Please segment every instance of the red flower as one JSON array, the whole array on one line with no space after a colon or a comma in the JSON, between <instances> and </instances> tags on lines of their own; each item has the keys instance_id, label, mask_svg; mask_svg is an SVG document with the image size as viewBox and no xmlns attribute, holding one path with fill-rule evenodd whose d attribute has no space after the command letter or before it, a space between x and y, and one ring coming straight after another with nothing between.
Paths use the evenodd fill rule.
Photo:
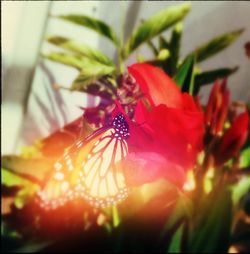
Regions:
<instances>
[{"instance_id":1,"label":"red flower","mask_svg":"<svg viewBox=\"0 0 250 254\"><path fill-rule=\"evenodd\" d=\"M141 102L138 103L135 113L135 119L138 124L130 124L131 134L129 141L131 154L127 158L125 163L126 173L131 184L140 184L154 180L160 177L165 177L171 181L182 185L185 179L185 173L187 169L193 166L196 160L197 153L202 149L202 142L204 130L203 125L203 113L195 103L193 98L187 94L182 94L178 87L170 77L169 77L160 69L147 64L134 64L128 68L129 72L136 80L145 96L150 102L150 110Z\"/></svg>"},{"instance_id":2,"label":"red flower","mask_svg":"<svg viewBox=\"0 0 250 254\"><path fill-rule=\"evenodd\" d=\"M222 140L217 152L216 156L216 160L217 164L221 164L225 162L238 154L241 148L247 140L248 134L249 116L247 112L244 112L239 115L233 122L231 127L227 130L222 138Z\"/></svg>"},{"instance_id":3,"label":"red flower","mask_svg":"<svg viewBox=\"0 0 250 254\"><path fill-rule=\"evenodd\" d=\"M227 82L226 80L223 80L220 84L217 80L215 83L210 94L210 95L205 115L205 122L210 129L210 132L214 135L219 134L222 132L225 120L226 120L228 110L229 100L230 94L226 86Z\"/></svg>"},{"instance_id":4,"label":"red flower","mask_svg":"<svg viewBox=\"0 0 250 254\"><path fill-rule=\"evenodd\" d=\"M181 108L183 104L182 101L182 95L178 87L171 78L166 75L161 69L154 67L148 64L135 64L127 68L129 72L136 80L140 87L142 91L149 100L152 105L156 106L160 104L164 104L169 107L177 108Z\"/></svg>"}]
</instances>

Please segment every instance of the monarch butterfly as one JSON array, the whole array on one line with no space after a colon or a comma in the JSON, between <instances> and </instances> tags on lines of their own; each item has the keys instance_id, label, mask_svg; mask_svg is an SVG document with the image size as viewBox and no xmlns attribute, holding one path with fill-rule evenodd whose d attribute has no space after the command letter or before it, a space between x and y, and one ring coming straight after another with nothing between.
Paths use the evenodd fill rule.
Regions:
<instances>
[{"instance_id":1,"label":"monarch butterfly","mask_svg":"<svg viewBox=\"0 0 250 254\"><path fill-rule=\"evenodd\" d=\"M52 209L65 204L69 200L79 197L85 198L89 203L95 207L105 207L119 202L128 196L128 190L123 172L118 163L124 159L128 153L127 139L129 138L129 127L123 114L118 112L111 124L98 130L85 140L80 139L65 151L64 155L55 163L53 172L48 181L42 190L38 192L39 202L41 206L47 209Z\"/></svg>"}]
</instances>

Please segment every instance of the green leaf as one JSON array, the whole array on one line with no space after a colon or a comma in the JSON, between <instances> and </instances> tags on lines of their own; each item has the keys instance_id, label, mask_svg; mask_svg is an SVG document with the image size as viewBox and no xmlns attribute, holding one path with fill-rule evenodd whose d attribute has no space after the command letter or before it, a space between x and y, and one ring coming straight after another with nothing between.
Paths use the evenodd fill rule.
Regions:
<instances>
[{"instance_id":1,"label":"green leaf","mask_svg":"<svg viewBox=\"0 0 250 254\"><path fill-rule=\"evenodd\" d=\"M180 67L177 72L175 76L174 75L174 79L179 87L184 91L189 91L190 84L193 73L194 61L194 56L189 56Z\"/></svg>"},{"instance_id":2,"label":"green leaf","mask_svg":"<svg viewBox=\"0 0 250 254\"><path fill-rule=\"evenodd\" d=\"M154 48L153 50L152 48L153 53L155 53L155 58L150 60L144 61L144 62L158 67L163 69L167 74L169 70L165 69L165 63L167 62L166 60L170 57L169 46L168 42L163 38L165 37L159 36L159 51L153 44Z\"/></svg>"},{"instance_id":3,"label":"green leaf","mask_svg":"<svg viewBox=\"0 0 250 254\"><path fill-rule=\"evenodd\" d=\"M31 240L31 239L27 241L22 235L11 226L3 220L1 222L1 231L2 243L3 245L1 246L2 252L13 253L30 253L39 252L53 243L53 241L52 240L44 241Z\"/></svg>"},{"instance_id":4,"label":"green leaf","mask_svg":"<svg viewBox=\"0 0 250 254\"><path fill-rule=\"evenodd\" d=\"M82 73L84 74L79 74L75 80L73 82L71 88L71 90L76 91L80 91L85 92L89 94L95 95L97 96L100 92L101 91L105 90L105 88L103 85L97 84L98 85L94 84L101 76L102 75L89 75Z\"/></svg>"},{"instance_id":5,"label":"green leaf","mask_svg":"<svg viewBox=\"0 0 250 254\"><path fill-rule=\"evenodd\" d=\"M59 36L52 36L47 38L47 41L50 42L50 43L62 48L73 52L74 53L79 54L99 62L109 65L113 65L113 63L111 59L106 56L106 55L99 51L91 48L86 45L78 43L67 38Z\"/></svg>"},{"instance_id":6,"label":"green leaf","mask_svg":"<svg viewBox=\"0 0 250 254\"><path fill-rule=\"evenodd\" d=\"M81 71L80 75L82 76L80 77L88 77L88 79L92 79L95 80L96 78L101 76L110 74L114 72L115 68L114 66L106 65L91 59L77 55L68 54L62 53L53 52L51 53L43 56L47 58L47 59L67 65L74 67Z\"/></svg>"},{"instance_id":7,"label":"green leaf","mask_svg":"<svg viewBox=\"0 0 250 254\"><path fill-rule=\"evenodd\" d=\"M109 101L111 101L115 99L115 89L113 84L106 79L108 78L101 75L87 75L83 73L83 74L80 73L73 83L71 89L87 93L96 96L98 96Z\"/></svg>"},{"instance_id":8,"label":"green leaf","mask_svg":"<svg viewBox=\"0 0 250 254\"><path fill-rule=\"evenodd\" d=\"M250 147L245 148L242 152L241 150L240 159L240 168L245 168L250 166Z\"/></svg>"},{"instance_id":9,"label":"green leaf","mask_svg":"<svg viewBox=\"0 0 250 254\"><path fill-rule=\"evenodd\" d=\"M139 53L139 54L136 55L136 61L139 63L145 62L145 58L144 55L143 55Z\"/></svg>"},{"instance_id":10,"label":"green leaf","mask_svg":"<svg viewBox=\"0 0 250 254\"><path fill-rule=\"evenodd\" d=\"M18 156L3 156L2 159L1 180L1 184L5 186L10 188L16 186L21 188L15 194L14 198L12 201L16 207L20 209L26 204L27 200L35 194L39 189L42 185L44 180L51 169L54 162L54 160L44 158L36 159L25 159ZM5 203L8 207L10 205ZM5 202L4 198L2 202Z\"/></svg>"},{"instance_id":11,"label":"green leaf","mask_svg":"<svg viewBox=\"0 0 250 254\"><path fill-rule=\"evenodd\" d=\"M10 227L10 225L8 225L3 219L1 222L1 235L2 237L11 238L21 239L21 237L20 233Z\"/></svg>"},{"instance_id":12,"label":"green leaf","mask_svg":"<svg viewBox=\"0 0 250 254\"><path fill-rule=\"evenodd\" d=\"M181 252L182 236L183 236L184 224L182 223L178 228L174 234L173 235L171 240L170 245L168 249L168 253L179 253Z\"/></svg>"},{"instance_id":13,"label":"green leaf","mask_svg":"<svg viewBox=\"0 0 250 254\"><path fill-rule=\"evenodd\" d=\"M157 56L159 52L158 51L156 47L153 43L152 41L148 41L147 44L148 46L151 50L154 56Z\"/></svg>"},{"instance_id":14,"label":"green leaf","mask_svg":"<svg viewBox=\"0 0 250 254\"><path fill-rule=\"evenodd\" d=\"M21 176L2 168L1 171L2 181L1 179L1 184L5 186L10 187L17 186L21 188L15 195L14 199L13 201L16 207L20 209L24 206L27 200L32 196L40 189L39 185L33 182L34 181L27 180L27 178ZM3 201L4 203L4 198Z\"/></svg>"},{"instance_id":15,"label":"green leaf","mask_svg":"<svg viewBox=\"0 0 250 254\"><path fill-rule=\"evenodd\" d=\"M160 51L162 49L168 49L169 51L169 43L163 36L159 36L159 47Z\"/></svg>"},{"instance_id":16,"label":"green leaf","mask_svg":"<svg viewBox=\"0 0 250 254\"><path fill-rule=\"evenodd\" d=\"M15 252L14 251L14 250L22 245L23 239L21 234L13 228L13 224L11 227L3 218L1 221L1 236L2 244L1 249L3 253Z\"/></svg>"},{"instance_id":17,"label":"green leaf","mask_svg":"<svg viewBox=\"0 0 250 254\"><path fill-rule=\"evenodd\" d=\"M212 83L217 79L225 78L226 77L232 74L238 70L238 67L233 67L235 68L224 68L202 72L201 74L197 74L195 78L195 86L199 86L208 84Z\"/></svg>"},{"instance_id":18,"label":"green leaf","mask_svg":"<svg viewBox=\"0 0 250 254\"><path fill-rule=\"evenodd\" d=\"M53 240L49 240L42 242L34 241L30 242L32 241L26 243L22 246L14 250L16 251L13 252L18 253L34 253L38 252L38 253L43 251L43 249L48 247L49 246L53 243Z\"/></svg>"},{"instance_id":19,"label":"green leaf","mask_svg":"<svg viewBox=\"0 0 250 254\"><path fill-rule=\"evenodd\" d=\"M101 92L102 93L104 91L108 91L110 95L113 91L113 85L109 82L99 82L98 80L101 78L111 74L114 72L115 68L111 66L108 66L99 64L95 64L95 63L91 61L87 62L86 60L85 65L85 66L77 77L74 81L71 87L72 90L78 90L86 92L90 94L102 96Z\"/></svg>"},{"instance_id":20,"label":"green leaf","mask_svg":"<svg viewBox=\"0 0 250 254\"><path fill-rule=\"evenodd\" d=\"M83 66L81 70L81 75L87 75L98 76L96 75L102 76L106 75L111 74L115 71L115 67L99 63L93 60L87 59L85 58L83 61L82 66Z\"/></svg>"},{"instance_id":21,"label":"green leaf","mask_svg":"<svg viewBox=\"0 0 250 254\"><path fill-rule=\"evenodd\" d=\"M203 61L212 56L218 53L229 46L231 44L239 37L244 30L245 29L238 29L240 30L233 31L222 35L217 37L206 43L202 45L192 52L191 55L196 55L196 61L199 62Z\"/></svg>"},{"instance_id":22,"label":"green leaf","mask_svg":"<svg viewBox=\"0 0 250 254\"><path fill-rule=\"evenodd\" d=\"M220 186L220 189L215 191L205 198L206 202L202 205L197 207L197 215L193 218L191 226L190 237L187 252L196 253L198 252L201 253L227 252L229 247L230 234L232 218L232 207L231 192L227 186Z\"/></svg>"},{"instance_id":23,"label":"green leaf","mask_svg":"<svg viewBox=\"0 0 250 254\"><path fill-rule=\"evenodd\" d=\"M84 58L82 56L70 54L68 53L54 52L53 52L46 54L42 54L42 57L58 63L59 63L73 67L79 70L81 70L84 66L83 60Z\"/></svg>"},{"instance_id":24,"label":"green leaf","mask_svg":"<svg viewBox=\"0 0 250 254\"><path fill-rule=\"evenodd\" d=\"M120 44L120 43L115 33L110 26L103 22L103 21L96 19L95 18L83 15L62 15L57 17L63 20L68 21L81 26L86 27L96 32L112 41L118 48Z\"/></svg>"},{"instance_id":25,"label":"green leaf","mask_svg":"<svg viewBox=\"0 0 250 254\"><path fill-rule=\"evenodd\" d=\"M194 59L194 64L193 62L192 70L190 76L191 74L190 81L189 80L187 84L188 86L188 91L190 95L194 95L194 86L195 78L196 74L194 70L196 59ZM185 92L185 89L183 89L181 90ZM186 86L182 87L185 88L185 87Z\"/></svg>"},{"instance_id":26,"label":"green leaf","mask_svg":"<svg viewBox=\"0 0 250 254\"><path fill-rule=\"evenodd\" d=\"M20 177L29 181L31 181L38 184L43 180L46 173L52 168L54 161L54 159L43 158L35 159L25 159L19 156L10 155L8 156L3 156L2 159L2 167L9 171L11 173L15 174Z\"/></svg>"},{"instance_id":27,"label":"green leaf","mask_svg":"<svg viewBox=\"0 0 250 254\"><path fill-rule=\"evenodd\" d=\"M178 199L176 204L168 219L164 225L160 235L160 238L163 238L166 233L170 230L182 220L185 218L190 218L192 213L192 209L193 209L191 201L185 195L181 195Z\"/></svg>"},{"instance_id":28,"label":"green leaf","mask_svg":"<svg viewBox=\"0 0 250 254\"><path fill-rule=\"evenodd\" d=\"M22 177L4 168L1 168L1 172L2 176L1 183L2 184L8 187L19 186L23 186L28 185L33 183L33 182L28 180L24 177Z\"/></svg>"},{"instance_id":29,"label":"green leaf","mask_svg":"<svg viewBox=\"0 0 250 254\"><path fill-rule=\"evenodd\" d=\"M172 32L171 38L169 44L170 57L167 61L166 65L167 73L171 76L175 75L179 58L179 54L181 43L182 30L183 28L181 23L178 23L175 27Z\"/></svg>"},{"instance_id":30,"label":"green leaf","mask_svg":"<svg viewBox=\"0 0 250 254\"><path fill-rule=\"evenodd\" d=\"M170 53L168 49L161 49L158 54L157 56L157 60L162 61L166 60L170 57Z\"/></svg>"},{"instance_id":31,"label":"green leaf","mask_svg":"<svg viewBox=\"0 0 250 254\"><path fill-rule=\"evenodd\" d=\"M243 178L238 182L232 186L232 196L233 204L236 205L237 205L242 197L247 193L250 188L250 177L248 176L244 178Z\"/></svg>"},{"instance_id":32,"label":"green leaf","mask_svg":"<svg viewBox=\"0 0 250 254\"><path fill-rule=\"evenodd\" d=\"M136 28L134 30L126 43L125 48L124 56L126 57L130 55L133 51L144 43L163 32L165 30L184 18L189 11L191 6L190 3L185 3L178 6L174 6L166 9L154 15L145 21L140 25Z\"/></svg>"}]
</instances>

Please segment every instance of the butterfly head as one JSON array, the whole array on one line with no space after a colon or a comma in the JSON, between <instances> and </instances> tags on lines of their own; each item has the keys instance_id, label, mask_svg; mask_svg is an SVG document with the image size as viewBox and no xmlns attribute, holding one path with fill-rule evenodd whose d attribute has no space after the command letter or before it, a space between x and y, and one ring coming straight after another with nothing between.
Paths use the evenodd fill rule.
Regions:
<instances>
[{"instance_id":1,"label":"butterfly head","mask_svg":"<svg viewBox=\"0 0 250 254\"><path fill-rule=\"evenodd\" d=\"M125 119L125 117L121 114L123 113L118 113L114 119L113 118L112 126L115 130L115 136L119 138L127 139L128 138L130 134L129 133L129 128L128 124Z\"/></svg>"}]
</instances>

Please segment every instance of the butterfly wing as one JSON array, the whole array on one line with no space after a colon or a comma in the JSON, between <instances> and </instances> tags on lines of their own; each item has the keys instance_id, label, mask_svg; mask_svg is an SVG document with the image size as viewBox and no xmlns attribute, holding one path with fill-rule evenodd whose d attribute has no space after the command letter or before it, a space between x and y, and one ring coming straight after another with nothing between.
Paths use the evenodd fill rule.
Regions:
<instances>
[{"instance_id":1,"label":"butterfly wing","mask_svg":"<svg viewBox=\"0 0 250 254\"><path fill-rule=\"evenodd\" d=\"M116 138L116 131L114 128L110 128L105 131L99 139L93 146L88 155L87 160L82 161L81 157L83 156L79 152L78 160L78 164L80 168L80 183L78 187L79 189L84 185L84 197L88 200L90 204L96 207L103 207L111 205L116 203L122 200L127 197L128 193L128 189L126 184L124 175L122 170L119 166L120 164L119 162L125 158L128 152L128 148L126 140L118 136Z\"/></svg>"},{"instance_id":2,"label":"butterfly wing","mask_svg":"<svg viewBox=\"0 0 250 254\"><path fill-rule=\"evenodd\" d=\"M42 191L38 193L41 206L48 209L57 207L76 197L83 197L89 201L89 203L96 207L105 207L116 203L126 198L128 194L128 190L123 172L120 166L122 160L124 160L128 152L127 139L129 135L128 126L122 114L118 114L114 119L110 128L102 128L85 140L80 140L66 150L61 159L55 163L53 172Z\"/></svg>"},{"instance_id":3,"label":"butterfly wing","mask_svg":"<svg viewBox=\"0 0 250 254\"><path fill-rule=\"evenodd\" d=\"M79 189L78 183L79 183L79 173L80 168L76 167L75 161L77 156L80 152L84 161L94 144L100 137L105 130L104 128L93 134L85 140L84 139L80 139L67 149L65 151L63 155L54 165L53 170L48 179L45 185L42 190L37 193L37 195L40 206L46 209L54 209L65 204L69 200L71 200L79 196L79 194L83 192L83 188ZM76 192L76 186L78 187Z\"/></svg>"}]
</instances>

